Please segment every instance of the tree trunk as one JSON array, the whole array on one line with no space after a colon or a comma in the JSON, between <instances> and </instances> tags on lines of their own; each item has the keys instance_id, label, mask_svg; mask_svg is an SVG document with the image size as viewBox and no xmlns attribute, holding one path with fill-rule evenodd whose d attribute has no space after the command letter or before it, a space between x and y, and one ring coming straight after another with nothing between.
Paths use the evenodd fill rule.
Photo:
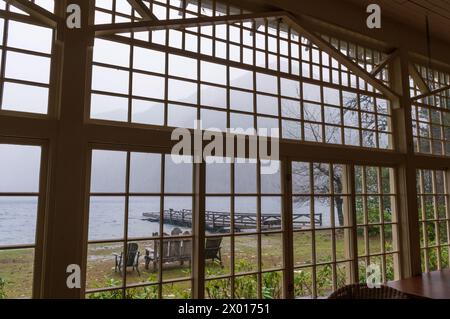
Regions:
<instances>
[{"instance_id":1,"label":"tree trunk","mask_svg":"<svg viewBox=\"0 0 450 319\"><path fill-rule=\"evenodd\" d=\"M337 211L339 226L344 226L344 220L343 203L344 201L342 197L338 196L336 197L335 198L335 204Z\"/></svg>"}]
</instances>

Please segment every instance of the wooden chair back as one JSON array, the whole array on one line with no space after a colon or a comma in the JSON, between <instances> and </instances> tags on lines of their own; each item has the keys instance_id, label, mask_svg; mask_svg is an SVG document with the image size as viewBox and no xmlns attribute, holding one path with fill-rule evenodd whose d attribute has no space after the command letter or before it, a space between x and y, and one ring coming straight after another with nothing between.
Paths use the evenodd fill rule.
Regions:
<instances>
[{"instance_id":1,"label":"wooden chair back","mask_svg":"<svg viewBox=\"0 0 450 319\"><path fill-rule=\"evenodd\" d=\"M217 257L219 250L221 249L222 237L219 237L215 238L208 238L206 239L205 250L205 259L211 259Z\"/></svg>"},{"instance_id":2,"label":"wooden chair back","mask_svg":"<svg viewBox=\"0 0 450 319\"><path fill-rule=\"evenodd\" d=\"M126 266L129 267L133 266L135 264L136 258L139 248L138 244L136 243L128 243L127 248L127 253Z\"/></svg>"}]
</instances>

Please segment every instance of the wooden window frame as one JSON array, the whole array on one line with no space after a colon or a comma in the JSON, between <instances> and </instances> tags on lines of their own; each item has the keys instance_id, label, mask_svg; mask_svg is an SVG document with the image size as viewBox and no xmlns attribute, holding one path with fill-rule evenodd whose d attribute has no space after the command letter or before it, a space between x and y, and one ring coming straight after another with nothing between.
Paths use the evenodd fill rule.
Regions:
<instances>
[{"instance_id":1,"label":"wooden window frame","mask_svg":"<svg viewBox=\"0 0 450 319\"><path fill-rule=\"evenodd\" d=\"M194 164L192 164L192 191L189 193L181 193L167 192L165 189L165 164L168 158L170 158L170 153L158 151L153 148L140 148L113 146L94 144L90 144L90 153L91 157L93 151L113 151L126 153L125 191L120 193L114 192L89 192L89 198L96 197L118 197L124 199L124 232L121 238L110 239L88 240L88 245L105 244L115 244L119 243L123 244L122 250L124 258L122 262L126 264L127 248L129 243L154 242L159 241L159 250L158 254L162 257L163 241L173 239L190 239L194 245L194 231L197 220L197 214L193 214L193 221L191 235L181 235L177 236L167 235L164 231L164 213L166 209L165 204L165 198L170 197L191 197L192 212L194 212L195 180ZM128 235L129 227L129 216L130 198L141 196L148 197L159 197L160 201L159 226L158 235L154 236L147 236L136 238L132 238ZM131 154L133 153L161 155L160 168L160 191L155 193L134 193L130 191ZM161 257L158 262L158 267L156 273L158 279L154 282L143 282L141 283L127 282L127 271L123 271L121 275L122 282L120 286L114 287L107 287L86 289L86 296L98 293L116 291L121 291L123 299L127 298L129 289L133 289L147 287L157 287L158 298L163 298L163 285L190 282L190 286L189 290L192 291L193 285L193 277L192 270L190 277L183 277L171 279L164 279L163 270L163 260ZM191 253L192 262L191 271L194 264L194 256L192 251ZM86 251L84 264L86 265L88 256ZM89 220L89 210L86 214L86 219ZM86 227L85 232L89 232ZM141 260L145 256L141 255Z\"/></svg>"},{"instance_id":2,"label":"wooden window frame","mask_svg":"<svg viewBox=\"0 0 450 319\"><path fill-rule=\"evenodd\" d=\"M0 246L0 252L11 250L20 250L33 249L33 277L30 295L34 298L40 298L42 293L40 289L43 281L42 274L43 276L44 256L45 242L48 237L48 213L49 197L48 182L50 178L49 173L49 145L45 140L41 140L22 138L0 136L0 145L25 146L31 146L40 147L40 162L38 180L38 192L0 192L0 197L34 197L37 199L36 214L36 225L34 237L34 243L26 244Z\"/></svg>"},{"instance_id":3,"label":"wooden window frame","mask_svg":"<svg viewBox=\"0 0 450 319\"><path fill-rule=\"evenodd\" d=\"M86 221L90 143L106 144L111 147L132 145L156 150L162 148L169 151L173 143L170 139L170 131L135 125L129 126L118 123L100 123L87 120L90 76L89 68L92 52L94 34L86 31L92 30L94 9L87 1L69 0L55 2L55 13L51 15L45 13L44 18L25 0L30 16L25 16L9 12L0 12L1 17L41 25L56 24L57 36L53 46L49 112L48 116L0 111L0 137L9 139L18 138L30 141L43 140L48 146L47 158L48 166L48 175L43 186L46 194L45 213L45 226L52 225L52 229L38 230L38 237L47 238L42 244L42 256L35 259L43 262L35 267L35 278L43 278L34 283L34 297L84 298L84 289L67 289L64 269L69 264L80 264L84 270L83 247L87 247ZM400 250L402 262L401 277L410 276L421 272L417 217L416 169L437 169L449 171L448 158L414 153L411 123L411 105L408 75L411 63L417 62L418 58L400 47L398 56L390 62L390 80L394 97L401 96L398 100L392 102L393 140L394 150L388 151L280 141L281 157L305 161L343 162L352 165L392 166L396 168L396 183L398 187L401 240ZM62 22L66 3L78 3L87 15L83 15L81 31L72 31L65 28ZM292 267L292 235L286 227L285 262L288 271ZM286 298L292 298L292 274L287 271L285 282ZM348 64L348 60L335 52L320 38L319 43L334 57ZM203 283L194 281L193 298L200 298L204 291ZM291 205L285 197L284 201L287 218L284 225L288 227ZM199 203L199 216L201 221L201 186L195 196ZM194 266L194 278L201 278L202 267ZM199 164L195 171L198 177L204 176L204 166ZM198 235L196 239L199 255L204 238ZM155 45L154 47L177 53L175 49ZM287 162L283 160L284 171L289 172ZM201 234L201 223L197 225L197 233ZM62 45L70 46L71 50L64 50ZM363 75L368 76L356 67L352 67ZM290 190L287 185L285 189L289 198ZM109 39L119 40L116 36L108 36ZM226 65L237 66L232 60ZM67 254L60 254L63 249ZM208 58L211 63L216 60ZM75 93L73 87L79 88ZM262 68L263 72L270 73Z\"/></svg>"}]
</instances>

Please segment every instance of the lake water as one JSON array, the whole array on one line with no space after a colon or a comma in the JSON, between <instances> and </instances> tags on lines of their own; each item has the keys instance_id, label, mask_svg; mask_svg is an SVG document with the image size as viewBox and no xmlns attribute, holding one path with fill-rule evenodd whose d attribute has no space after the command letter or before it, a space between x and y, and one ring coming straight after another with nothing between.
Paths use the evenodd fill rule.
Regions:
<instances>
[{"instance_id":1,"label":"lake water","mask_svg":"<svg viewBox=\"0 0 450 319\"><path fill-rule=\"evenodd\" d=\"M3 197L0 201L0 245L32 244L35 240L37 198ZM125 199L117 197L93 197L90 203L89 240L121 239L124 234ZM142 213L147 212L158 212L160 208L160 197L129 197L129 210L128 233L130 238L150 237L154 232L159 232L159 223L149 222L143 218ZM230 212L230 202L228 198L210 197L206 199L207 211ZM191 197L169 197L164 198L165 209L170 208L175 210L188 209L192 206ZM249 213L256 213L256 197L235 197L236 212ZM262 213L268 213L272 214L280 211L281 203L281 197L263 197L262 202ZM316 212L321 212L323 216L324 226L329 225L329 206L327 202L315 201ZM309 213L309 201L301 204L295 204L294 213ZM169 234L175 226L165 224L163 230Z\"/></svg>"},{"instance_id":2,"label":"lake water","mask_svg":"<svg viewBox=\"0 0 450 319\"><path fill-rule=\"evenodd\" d=\"M35 237L37 202L37 198L22 198L0 197L0 246L20 244L29 244L35 242Z\"/></svg>"}]
</instances>

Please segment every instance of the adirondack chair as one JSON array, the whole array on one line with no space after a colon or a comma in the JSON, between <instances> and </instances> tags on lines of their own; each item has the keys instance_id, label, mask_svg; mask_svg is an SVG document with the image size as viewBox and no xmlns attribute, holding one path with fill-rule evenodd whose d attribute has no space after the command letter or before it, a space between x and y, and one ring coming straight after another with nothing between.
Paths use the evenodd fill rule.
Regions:
<instances>
[{"instance_id":1,"label":"adirondack chair","mask_svg":"<svg viewBox=\"0 0 450 319\"><path fill-rule=\"evenodd\" d=\"M160 240L153 240L153 248L150 247L146 248L145 263L145 268L149 270L149 264L152 263L153 265L153 269L156 270L158 265L160 261L163 263L178 262L182 265L186 261L190 261L190 255L185 257L182 249L183 243L187 240L179 239L163 239L162 255L160 252Z\"/></svg>"},{"instance_id":2,"label":"adirondack chair","mask_svg":"<svg viewBox=\"0 0 450 319\"><path fill-rule=\"evenodd\" d=\"M191 265L192 255L192 239L184 238L186 239L179 239L174 238L170 239L163 239L162 259L160 255L160 240L154 240L153 247L146 248L145 261L145 268L148 269L151 262L153 265L153 269L156 270L160 262L164 263L179 262L181 266L187 261ZM218 260L222 267L221 250L222 236L217 238L207 238L205 246L205 260Z\"/></svg>"},{"instance_id":3,"label":"adirondack chair","mask_svg":"<svg viewBox=\"0 0 450 319\"><path fill-rule=\"evenodd\" d=\"M221 254L221 248L222 236L217 238L207 238L205 245L205 260L211 259L213 262L215 259L219 260L221 266L222 265ZM182 243L181 256L182 261L187 260L191 263L192 249L192 239L184 239Z\"/></svg>"},{"instance_id":4,"label":"adirondack chair","mask_svg":"<svg viewBox=\"0 0 450 319\"><path fill-rule=\"evenodd\" d=\"M205 252L205 260L209 259L213 261L217 259L220 263L221 266L223 267L221 256L221 249L222 237L216 237L214 238L207 238L206 241L204 254Z\"/></svg>"},{"instance_id":5,"label":"adirondack chair","mask_svg":"<svg viewBox=\"0 0 450 319\"><path fill-rule=\"evenodd\" d=\"M138 244L136 243L128 243L127 250L126 266L124 267L123 266L123 257L124 253L122 251L120 254L114 253L113 254L115 257L115 272L120 271L118 272L122 273L123 268L127 269L128 267L132 267L133 272L135 269L140 277L139 265L139 261L140 253L138 249Z\"/></svg>"},{"instance_id":6,"label":"adirondack chair","mask_svg":"<svg viewBox=\"0 0 450 319\"><path fill-rule=\"evenodd\" d=\"M171 235L173 236L177 236L181 234L182 232L182 230L180 228L176 227L171 231Z\"/></svg>"},{"instance_id":7,"label":"adirondack chair","mask_svg":"<svg viewBox=\"0 0 450 319\"><path fill-rule=\"evenodd\" d=\"M188 261L190 267L191 263L192 249L192 240L190 239L183 239L182 242L181 252L180 254L181 264L185 263L184 262L184 261Z\"/></svg>"}]
</instances>

